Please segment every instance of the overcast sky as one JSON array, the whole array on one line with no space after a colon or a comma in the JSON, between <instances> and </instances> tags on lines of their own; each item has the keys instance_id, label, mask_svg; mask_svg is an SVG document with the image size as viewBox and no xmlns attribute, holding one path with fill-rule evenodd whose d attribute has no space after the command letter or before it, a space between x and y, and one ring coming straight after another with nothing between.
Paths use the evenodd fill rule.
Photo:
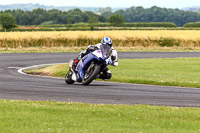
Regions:
<instances>
[{"instance_id":1,"label":"overcast sky","mask_svg":"<svg viewBox=\"0 0 200 133\"><path fill-rule=\"evenodd\" d=\"M171 8L179 8L195 6L200 6L200 0L0 0L0 5L10 4L14 4L18 3L19 4L32 3L36 4L37 3L45 5L62 6L71 6L88 7L125 7L138 6L142 6L146 8L154 6L164 7Z\"/></svg>"}]
</instances>

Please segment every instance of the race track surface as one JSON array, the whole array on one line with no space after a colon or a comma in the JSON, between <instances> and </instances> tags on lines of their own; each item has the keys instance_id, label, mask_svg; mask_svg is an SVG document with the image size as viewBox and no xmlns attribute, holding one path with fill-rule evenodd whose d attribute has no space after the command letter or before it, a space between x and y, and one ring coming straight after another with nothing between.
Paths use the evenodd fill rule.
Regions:
<instances>
[{"instance_id":1,"label":"race track surface","mask_svg":"<svg viewBox=\"0 0 200 133\"><path fill-rule=\"evenodd\" d=\"M96 82L92 82L90 86L83 86L77 83L73 85L69 85L65 84L64 79L59 79L43 77L24 75L17 72L18 69L34 65L53 63L64 63L75 57L76 57L77 53L32 53L28 54L0 54L0 99L33 100L49 100L56 101L79 102L101 104L141 104L160 105L177 106L181 106L200 107L200 88L171 87L148 85L129 84L123 83ZM133 52L131 53L119 53L119 58L122 59L147 58L164 58L187 57L200 57L200 52Z\"/></svg>"}]
</instances>

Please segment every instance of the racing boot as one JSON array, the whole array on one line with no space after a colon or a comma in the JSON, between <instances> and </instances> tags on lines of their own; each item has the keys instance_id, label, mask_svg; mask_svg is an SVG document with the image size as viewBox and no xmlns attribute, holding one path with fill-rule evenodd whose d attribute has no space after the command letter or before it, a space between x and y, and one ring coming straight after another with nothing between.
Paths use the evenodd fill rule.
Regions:
<instances>
[{"instance_id":1,"label":"racing boot","mask_svg":"<svg viewBox=\"0 0 200 133\"><path fill-rule=\"evenodd\" d=\"M75 81L77 80L76 74L74 72L71 77L72 80Z\"/></svg>"}]
</instances>

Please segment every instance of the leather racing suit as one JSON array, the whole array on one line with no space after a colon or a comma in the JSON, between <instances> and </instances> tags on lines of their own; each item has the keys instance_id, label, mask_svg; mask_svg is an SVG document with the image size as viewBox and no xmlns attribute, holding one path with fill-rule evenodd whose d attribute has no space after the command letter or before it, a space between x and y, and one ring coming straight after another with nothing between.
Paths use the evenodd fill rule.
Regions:
<instances>
[{"instance_id":1,"label":"leather racing suit","mask_svg":"<svg viewBox=\"0 0 200 133\"><path fill-rule=\"evenodd\" d=\"M78 57L74 59L72 69L75 69L80 59L82 58L89 53L91 52L89 51L93 51L97 49L100 49L101 45L105 45L107 44L103 44L99 43L95 45L89 45L87 49L81 52L80 53ZM111 56L111 61L105 63L109 64L107 65L118 66L118 58L117 51L113 48L115 47L111 46L112 52L110 56ZM106 67L105 67L101 74L96 77L104 80L107 80L111 78L112 76L112 74L110 70Z\"/></svg>"}]
</instances>

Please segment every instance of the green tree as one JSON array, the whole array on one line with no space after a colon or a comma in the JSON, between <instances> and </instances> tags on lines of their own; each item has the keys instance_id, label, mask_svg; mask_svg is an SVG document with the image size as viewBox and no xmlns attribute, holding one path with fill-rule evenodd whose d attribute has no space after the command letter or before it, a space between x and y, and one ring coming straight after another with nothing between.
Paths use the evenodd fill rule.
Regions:
<instances>
[{"instance_id":1,"label":"green tree","mask_svg":"<svg viewBox=\"0 0 200 133\"><path fill-rule=\"evenodd\" d=\"M17 26L16 24L16 20L15 19L12 15L5 13L1 13L0 16L0 25L2 26L3 30L7 31L5 30L13 28Z\"/></svg>"},{"instance_id":2,"label":"green tree","mask_svg":"<svg viewBox=\"0 0 200 133\"><path fill-rule=\"evenodd\" d=\"M82 16L83 14L81 10L79 9L73 9L75 10L70 10L67 12L68 20L68 24L72 24L71 23L73 24L76 23L83 22L83 17Z\"/></svg>"},{"instance_id":3,"label":"green tree","mask_svg":"<svg viewBox=\"0 0 200 133\"><path fill-rule=\"evenodd\" d=\"M90 24L97 23L98 23L98 18L94 16L91 17L90 16L88 21Z\"/></svg>"},{"instance_id":4,"label":"green tree","mask_svg":"<svg viewBox=\"0 0 200 133\"><path fill-rule=\"evenodd\" d=\"M39 8L37 9L32 10L32 14L31 12L32 15L31 15L33 19L32 23L33 21L33 24L38 25L48 20L46 19L45 15L46 17L46 10Z\"/></svg>"},{"instance_id":5,"label":"green tree","mask_svg":"<svg viewBox=\"0 0 200 133\"><path fill-rule=\"evenodd\" d=\"M112 8L111 7L107 7L105 8L99 8L99 13L110 12L112 12Z\"/></svg>"},{"instance_id":6,"label":"green tree","mask_svg":"<svg viewBox=\"0 0 200 133\"><path fill-rule=\"evenodd\" d=\"M101 14L101 15L105 17L106 19L110 17L112 14L112 12L110 11L106 11Z\"/></svg>"},{"instance_id":7,"label":"green tree","mask_svg":"<svg viewBox=\"0 0 200 133\"><path fill-rule=\"evenodd\" d=\"M110 16L108 20L111 24L115 25L119 25L123 23L124 21L122 16L118 14L113 14L115 15Z\"/></svg>"},{"instance_id":8,"label":"green tree","mask_svg":"<svg viewBox=\"0 0 200 133\"><path fill-rule=\"evenodd\" d=\"M94 30L94 24L97 23L98 23L98 18L94 16L90 17L89 17L88 23L90 24L90 29L93 30Z\"/></svg>"},{"instance_id":9,"label":"green tree","mask_svg":"<svg viewBox=\"0 0 200 133\"><path fill-rule=\"evenodd\" d=\"M199 8L197 13L200 14L200 8Z\"/></svg>"}]
</instances>

